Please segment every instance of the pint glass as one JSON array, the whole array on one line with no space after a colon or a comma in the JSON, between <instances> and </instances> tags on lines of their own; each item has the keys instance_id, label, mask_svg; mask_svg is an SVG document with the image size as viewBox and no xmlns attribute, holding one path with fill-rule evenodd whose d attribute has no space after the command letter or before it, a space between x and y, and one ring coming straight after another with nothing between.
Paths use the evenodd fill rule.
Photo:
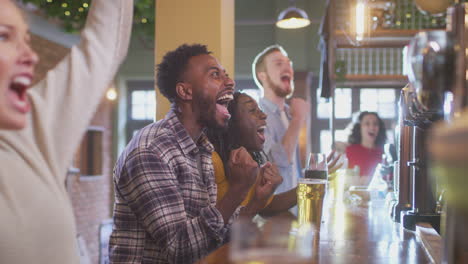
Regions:
<instances>
[{"instance_id":1,"label":"pint glass","mask_svg":"<svg viewBox=\"0 0 468 264\"><path fill-rule=\"evenodd\" d=\"M322 216L323 202L325 195L327 184L328 172L326 158L325 154L319 153L311 153L305 173L304 178L300 178L297 191L298 213L298 220L299 224L310 223L314 225L317 231L319 231Z\"/></svg>"}]
</instances>

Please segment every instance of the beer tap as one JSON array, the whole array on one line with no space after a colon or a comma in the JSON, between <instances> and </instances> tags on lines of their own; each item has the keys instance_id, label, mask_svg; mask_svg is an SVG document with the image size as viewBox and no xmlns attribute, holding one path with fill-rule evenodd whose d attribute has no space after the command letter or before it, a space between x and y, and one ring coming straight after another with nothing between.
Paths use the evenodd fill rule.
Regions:
<instances>
[{"instance_id":1,"label":"beer tap","mask_svg":"<svg viewBox=\"0 0 468 264\"><path fill-rule=\"evenodd\" d=\"M406 103L407 110L404 119L404 124L412 132L405 135L410 142L411 150L405 165L400 159L400 166L408 166L410 173L409 181L403 182L410 185L410 197L411 208L403 212L400 220L405 228L414 230L417 222L430 222L435 229L439 231L440 215L436 208L436 201L427 167L427 135L434 122L442 120L444 116L444 103L446 91L451 89L454 80L455 42L450 32L439 30L418 33L410 43L408 56L410 88L411 92L407 92ZM400 178L400 189L402 183Z\"/></svg>"}]
</instances>

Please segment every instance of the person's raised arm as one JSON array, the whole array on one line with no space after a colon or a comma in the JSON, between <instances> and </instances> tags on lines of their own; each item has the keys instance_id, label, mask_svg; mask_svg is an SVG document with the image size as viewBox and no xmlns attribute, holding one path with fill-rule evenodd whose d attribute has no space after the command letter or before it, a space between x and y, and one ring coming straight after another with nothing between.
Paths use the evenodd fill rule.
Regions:
<instances>
[{"instance_id":1,"label":"person's raised arm","mask_svg":"<svg viewBox=\"0 0 468 264\"><path fill-rule=\"evenodd\" d=\"M309 112L310 106L307 102L302 99L298 98L291 99L290 108L291 120L289 121L289 125L281 141L287 155L289 163L291 163L293 158L298 141L300 131L305 122Z\"/></svg>"},{"instance_id":2,"label":"person's raised arm","mask_svg":"<svg viewBox=\"0 0 468 264\"><path fill-rule=\"evenodd\" d=\"M271 115L268 116L267 121L267 126L265 130L265 137L264 150L267 154L278 167L283 168L289 166L292 162L292 158L294 155L297 144L300 131L308 115L309 108L309 104L302 99L298 98L294 98L291 100L290 111L292 119L289 121L289 125L286 129L284 135L277 131L275 127L279 121Z\"/></svg>"},{"instance_id":3,"label":"person's raised arm","mask_svg":"<svg viewBox=\"0 0 468 264\"><path fill-rule=\"evenodd\" d=\"M70 161L92 116L101 100L104 93L110 85L121 63L126 55L130 37L133 11L133 0L94 0L92 2L85 27L81 33L81 40L79 45L71 48L70 53L53 69L47 73L46 77L30 90L30 97L33 105L32 118L33 123L30 128L41 151L49 160L56 171L55 174L65 176L66 167Z\"/></svg>"}]
</instances>

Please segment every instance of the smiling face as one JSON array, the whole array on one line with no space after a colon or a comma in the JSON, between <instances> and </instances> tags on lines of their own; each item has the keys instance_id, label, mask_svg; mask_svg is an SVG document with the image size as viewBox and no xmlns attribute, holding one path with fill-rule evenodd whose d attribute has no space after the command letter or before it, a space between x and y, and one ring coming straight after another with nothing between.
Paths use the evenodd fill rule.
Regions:
<instances>
[{"instance_id":1,"label":"smiling face","mask_svg":"<svg viewBox=\"0 0 468 264\"><path fill-rule=\"evenodd\" d=\"M202 127L217 128L222 128L226 127L230 117L227 107L229 102L233 99L234 81L228 75L225 70L213 56L204 54L192 57L189 61L186 73L184 74L191 87L192 95L192 111L196 114L198 122Z\"/></svg>"},{"instance_id":2,"label":"smiling face","mask_svg":"<svg viewBox=\"0 0 468 264\"><path fill-rule=\"evenodd\" d=\"M266 89L271 89L276 95L280 97L285 98L292 94L294 90L294 74L291 62L288 57L278 50L266 55L264 60L265 66L265 72L260 72L257 77L262 81L262 86Z\"/></svg>"},{"instance_id":3,"label":"smiling face","mask_svg":"<svg viewBox=\"0 0 468 264\"><path fill-rule=\"evenodd\" d=\"M237 107L232 111L235 111L235 120L233 120L233 130L234 134L239 135L237 139L240 146L245 147L249 152L256 151L260 151L263 149L263 145L265 141L265 137L264 132L265 132L267 115L261 110L255 100L246 94L241 94L237 100Z\"/></svg>"},{"instance_id":4,"label":"smiling face","mask_svg":"<svg viewBox=\"0 0 468 264\"><path fill-rule=\"evenodd\" d=\"M372 114L367 114L363 116L361 122L360 120L361 138L362 142L369 142L373 144L375 144L379 131L380 127L379 125L379 121L376 115Z\"/></svg>"},{"instance_id":5,"label":"smiling face","mask_svg":"<svg viewBox=\"0 0 468 264\"><path fill-rule=\"evenodd\" d=\"M22 129L26 124L26 119L30 106L26 93L32 82L34 71L34 67L38 61L38 57L32 50L29 43L30 37L28 31L28 27L16 6L9 0L0 0L1 7L0 12L0 129Z\"/></svg>"}]
</instances>

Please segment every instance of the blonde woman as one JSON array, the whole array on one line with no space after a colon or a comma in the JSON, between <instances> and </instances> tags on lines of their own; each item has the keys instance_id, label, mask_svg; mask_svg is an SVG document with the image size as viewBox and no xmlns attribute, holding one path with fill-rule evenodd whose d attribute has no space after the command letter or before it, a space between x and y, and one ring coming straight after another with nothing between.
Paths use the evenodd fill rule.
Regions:
<instances>
[{"instance_id":1,"label":"blonde woman","mask_svg":"<svg viewBox=\"0 0 468 264\"><path fill-rule=\"evenodd\" d=\"M72 209L64 183L67 169L77 146L104 92L111 82L127 51L132 20L133 0L93 0L86 26L81 35L81 44L72 48L68 55L38 83L31 87L34 76L34 68L38 61L38 57L30 47L28 27L20 11L11 0L0 0L0 73L0 237L0 263L45 263L50 264L79 263L76 241L76 231Z\"/></svg>"}]
</instances>

